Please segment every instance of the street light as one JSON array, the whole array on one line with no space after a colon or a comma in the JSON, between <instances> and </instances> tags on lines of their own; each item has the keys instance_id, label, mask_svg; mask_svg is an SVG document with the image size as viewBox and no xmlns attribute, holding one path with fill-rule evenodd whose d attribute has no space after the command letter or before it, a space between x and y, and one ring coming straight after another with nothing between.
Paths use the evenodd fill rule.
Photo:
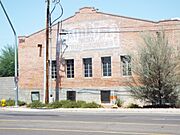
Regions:
<instances>
[{"instance_id":1,"label":"street light","mask_svg":"<svg viewBox=\"0 0 180 135\"><path fill-rule=\"evenodd\" d=\"M14 58L15 62L15 77L14 75L15 89L16 92L15 97L15 106L18 106L18 74L17 70L18 66L16 65L18 65L17 56L17 35L15 30L9 17L1 1L2 0L0 0L0 4L7 19L10 25L14 35L15 48L13 49L15 49L14 54L15 52L15 60Z\"/></svg>"}]
</instances>

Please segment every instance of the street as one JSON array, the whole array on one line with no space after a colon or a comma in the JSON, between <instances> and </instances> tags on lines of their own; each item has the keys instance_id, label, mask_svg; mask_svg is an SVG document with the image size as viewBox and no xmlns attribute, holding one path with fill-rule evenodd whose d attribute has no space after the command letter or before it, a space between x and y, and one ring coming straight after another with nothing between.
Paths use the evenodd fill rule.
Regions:
<instances>
[{"instance_id":1,"label":"street","mask_svg":"<svg viewBox=\"0 0 180 135\"><path fill-rule=\"evenodd\" d=\"M163 114L157 113L153 114L145 113L104 113L82 112L55 112L51 111L33 112L14 112L6 111L8 112L0 111L0 135L59 135L180 135L180 115L176 114Z\"/></svg>"}]
</instances>

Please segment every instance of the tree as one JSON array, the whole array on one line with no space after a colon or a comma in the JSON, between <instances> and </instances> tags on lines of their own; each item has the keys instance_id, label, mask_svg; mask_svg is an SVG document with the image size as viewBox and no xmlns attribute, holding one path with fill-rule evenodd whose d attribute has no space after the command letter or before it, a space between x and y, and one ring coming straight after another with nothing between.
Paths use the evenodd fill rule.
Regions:
<instances>
[{"instance_id":1,"label":"tree","mask_svg":"<svg viewBox=\"0 0 180 135\"><path fill-rule=\"evenodd\" d=\"M135 86L131 87L131 92L134 97L143 101L153 103L151 104L159 105L163 105L167 103L173 106L178 99L178 92L179 94L178 87L179 81L178 77L179 75L178 71L179 65L177 61L176 53L174 53L173 47L169 45L168 41L165 36L165 32L159 32L155 34L157 35L148 35L143 38L145 45L139 50L138 55L139 53L138 58L133 61L138 61L138 62L134 68L134 72L137 76L137 80L138 84Z\"/></svg>"},{"instance_id":2,"label":"tree","mask_svg":"<svg viewBox=\"0 0 180 135\"><path fill-rule=\"evenodd\" d=\"M0 77L3 77L14 76L15 69L14 68L14 48L10 46L6 46L8 47L3 47L5 48L1 49L0 58Z\"/></svg>"}]
</instances>

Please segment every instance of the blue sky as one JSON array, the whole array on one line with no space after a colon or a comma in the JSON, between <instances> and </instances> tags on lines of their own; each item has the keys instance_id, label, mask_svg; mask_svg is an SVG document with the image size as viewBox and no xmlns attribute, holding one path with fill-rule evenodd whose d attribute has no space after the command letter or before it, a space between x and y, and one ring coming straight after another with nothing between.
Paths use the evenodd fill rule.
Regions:
<instances>
[{"instance_id":1,"label":"blue sky","mask_svg":"<svg viewBox=\"0 0 180 135\"><path fill-rule=\"evenodd\" d=\"M86 6L90 7L94 7L99 9L99 11L109 13L120 15L149 20L156 21L163 19L166 19L178 17L180 18L180 0L61 0L62 5L64 9L64 13L62 19L64 19L72 15L81 8ZM46 10L45 12L46 5L45 0L1 0L3 3L15 28L18 35L20 36L24 35L28 35L37 31L45 27L45 18ZM0 49L5 46L14 44L14 39L12 31L7 21L0 6ZM58 11L54 12L57 13Z\"/></svg>"}]
</instances>

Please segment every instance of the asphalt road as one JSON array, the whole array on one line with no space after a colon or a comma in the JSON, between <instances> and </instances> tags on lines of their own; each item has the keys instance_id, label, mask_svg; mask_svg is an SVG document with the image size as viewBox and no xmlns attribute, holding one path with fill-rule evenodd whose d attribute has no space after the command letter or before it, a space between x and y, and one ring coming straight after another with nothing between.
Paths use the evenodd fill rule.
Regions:
<instances>
[{"instance_id":1,"label":"asphalt road","mask_svg":"<svg viewBox=\"0 0 180 135\"><path fill-rule=\"evenodd\" d=\"M62 112L47 112L49 111L43 112L6 112L0 111L0 135L180 135L180 115L176 114L159 114L137 113L92 113L88 112L82 113L77 112L69 113L71 112L66 113Z\"/></svg>"}]
</instances>

